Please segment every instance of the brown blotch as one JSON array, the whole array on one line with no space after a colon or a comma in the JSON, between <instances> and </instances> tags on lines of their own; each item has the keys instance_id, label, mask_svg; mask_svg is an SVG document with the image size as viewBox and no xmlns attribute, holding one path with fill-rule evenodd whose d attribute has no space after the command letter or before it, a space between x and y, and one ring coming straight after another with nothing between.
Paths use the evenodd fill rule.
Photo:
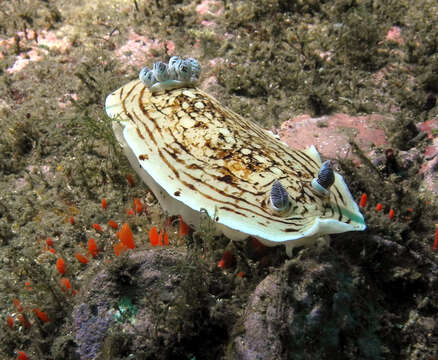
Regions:
<instances>
[{"instance_id":1,"label":"brown blotch","mask_svg":"<svg viewBox=\"0 0 438 360\"><path fill-rule=\"evenodd\" d=\"M148 155L146 154L142 154L140 155L139 156L139 160L145 161L143 160L148 160Z\"/></svg>"},{"instance_id":2,"label":"brown blotch","mask_svg":"<svg viewBox=\"0 0 438 360\"><path fill-rule=\"evenodd\" d=\"M289 228L282 230L287 233L296 232L298 232L298 228L296 229L292 228Z\"/></svg>"},{"instance_id":3,"label":"brown blotch","mask_svg":"<svg viewBox=\"0 0 438 360\"><path fill-rule=\"evenodd\" d=\"M176 191L175 193L174 191L174 196L180 196L181 194L181 192L180 191Z\"/></svg>"},{"instance_id":4,"label":"brown blotch","mask_svg":"<svg viewBox=\"0 0 438 360\"><path fill-rule=\"evenodd\" d=\"M195 186L194 185L189 183L185 183L186 186L192 190L196 190Z\"/></svg>"},{"instance_id":5,"label":"brown blotch","mask_svg":"<svg viewBox=\"0 0 438 360\"><path fill-rule=\"evenodd\" d=\"M225 176L217 177L217 180L225 182L229 184L232 184L233 183L233 179L231 175L223 175Z\"/></svg>"},{"instance_id":6,"label":"brown blotch","mask_svg":"<svg viewBox=\"0 0 438 360\"><path fill-rule=\"evenodd\" d=\"M337 193L335 194L339 197L340 201L344 204L346 204L346 203L342 195L342 194L336 186L334 186L332 190L335 190L333 191Z\"/></svg>"},{"instance_id":7,"label":"brown blotch","mask_svg":"<svg viewBox=\"0 0 438 360\"><path fill-rule=\"evenodd\" d=\"M186 166L188 169L202 169L200 166L194 163L190 164Z\"/></svg>"},{"instance_id":8,"label":"brown blotch","mask_svg":"<svg viewBox=\"0 0 438 360\"><path fill-rule=\"evenodd\" d=\"M223 210L231 212L237 215L239 215L243 217L247 217L246 213L240 212L232 208L227 207L225 206L221 206L220 209Z\"/></svg>"},{"instance_id":9,"label":"brown blotch","mask_svg":"<svg viewBox=\"0 0 438 360\"><path fill-rule=\"evenodd\" d=\"M136 130L139 137L144 140L145 139L143 135L142 135L140 130L137 126Z\"/></svg>"}]
</instances>

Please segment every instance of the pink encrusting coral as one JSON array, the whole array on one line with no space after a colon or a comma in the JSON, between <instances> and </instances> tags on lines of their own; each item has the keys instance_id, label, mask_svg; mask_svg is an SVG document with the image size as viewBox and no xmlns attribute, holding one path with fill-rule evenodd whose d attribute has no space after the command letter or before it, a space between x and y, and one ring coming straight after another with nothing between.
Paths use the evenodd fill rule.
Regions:
<instances>
[{"instance_id":1,"label":"pink encrusting coral","mask_svg":"<svg viewBox=\"0 0 438 360\"><path fill-rule=\"evenodd\" d=\"M151 57L154 49L161 51L165 49L168 55L173 55L175 48L173 41L162 41L154 39L144 35L140 35L131 29L128 37L128 41L119 48L114 51L116 55L124 67L131 66L142 68L147 61L147 56Z\"/></svg>"},{"instance_id":2,"label":"pink encrusting coral","mask_svg":"<svg viewBox=\"0 0 438 360\"><path fill-rule=\"evenodd\" d=\"M78 98L78 94L74 93L65 93L63 96L58 98L58 106L62 109L64 109L72 104L72 100L74 101L78 101L79 97Z\"/></svg>"},{"instance_id":3,"label":"pink encrusting coral","mask_svg":"<svg viewBox=\"0 0 438 360\"><path fill-rule=\"evenodd\" d=\"M13 74L22 70L31 62L36 61L40 61L43 57L49 53L48 49L52 50L55 49L61 53L65 53L68 52L72 45L71 41L64 37L52 31L43 30L39 31L29 30L25 32L18 32L16 37L11 37L6 39L0 40L0 59L3 55L2 48L6 50L13 46L16 46L17 41L19 42L19 46L25 50L16 56L16 60L12 66L6 69L9 74Z\"/></svg>"},{"instance_id":4,"label":"pink encrusting coral","mask_svg":"<svg viewBox=\"0 0 438 360\"><path fill-rule=\"evenodd\" d=\"M12 74L20 71L24 69L28 64L29 63L33 61L39 61L43 58L40 54L42 52L35 49L32 49L24 53L17 55L15 63L10 67L5 70L10 74Z\"/></svg>"},{"instance_id":5,"label":"pink encrusting coral","mask_svg":"<svg viewBox=\"0 0 438 360\"><path fill-rule=\"evenodd\" d=\"M201 3L196 6L196 12L198 16L198 19L202 25L208 27L212 27L216 26L215 18L220 16L224 13L224 8L221 2L214 0L202 0Z\"/></svg>"},{"instance_id":6,"label":"pink encrusting coral","mask_svg":"<svg viewBox=\"0 0 438 360\"><path fill-rule=\"evenodd\" d=\"M402 36L401 35L401 30L400 28L396 26L392 26L388 31L385 38L386 41L396 43L400 45L404 44L404 40Z\"/></svg>"},{"instance_id":7,"label":"pink encrusting coral","mask_svg":"<svg viewBox=\"0 0 438 360\"><path fill-rule=\"evenodd\" d=\"M379 123L385 120L385 117L380 115L372 115L355 117L340 113L329 116L324 116L317 118L313 118L308 115L302 115L282 123L278 132L280 139L292 148L305 149L313 144L321 154L329 158L343 158L352 155L351 145L349 143L349 138L355 133L355 139L362 150L366 153L371 150L372 146L381 146L386 144L386 140L384 130L379 128Z\"/></svg>"}]
</instances>

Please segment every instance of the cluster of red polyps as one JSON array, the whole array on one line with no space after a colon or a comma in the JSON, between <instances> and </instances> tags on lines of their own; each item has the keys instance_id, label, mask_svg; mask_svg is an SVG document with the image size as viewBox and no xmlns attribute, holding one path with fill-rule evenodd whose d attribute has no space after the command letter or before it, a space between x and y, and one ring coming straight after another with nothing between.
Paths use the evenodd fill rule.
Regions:
<instances>
[{"instance_id":1,"label":"cluster of red polyps","mask_svg":"<svg viewBox=\"0 0 438 360\"><path fill-rule=\"evenodd\" d=\"M362 208L366 207L367 201L367 195L365 192L361 197L359 202L359 206ZM435 238L432 247L433 252L438 250L438 229L436 229L435 234ZM394 209L390 208L388 214L389 219L391 220L395 217L395 213ZM375 209L378 213L379 212L383 210L383 206L381 203L377 203ZM412 213L415 210L412 208L408 208L408 211Z\"/></svg>"}]
</instances>

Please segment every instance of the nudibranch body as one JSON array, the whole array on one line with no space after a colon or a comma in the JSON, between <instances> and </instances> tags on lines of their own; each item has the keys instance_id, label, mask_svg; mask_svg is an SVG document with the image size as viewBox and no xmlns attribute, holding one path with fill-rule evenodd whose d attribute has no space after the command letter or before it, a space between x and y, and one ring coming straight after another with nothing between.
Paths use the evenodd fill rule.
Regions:
<instances>
[{"instance_id":1,"label":"nudibranch body","mask_svg":"<svg viewBox=\"0 0 438 360\"><path fill-rule=\"evenodd\" d=\"M293 150L258 125L241 117L195 86L199 76L200 65L193 59L184 60L174 57L168 64L157 63L152 70L143 69L140 73L140 79L132 81L109 95L106 100L105 107L107 113L113 120L113 130L131 164L155 195L163 208L170 215L181 215L185 221L196 228L200 222L200 212L204 209L214 221L217 229L233 240L242 240L252 235L268 246L285 245L289 255L294 246L307 244L320 235L362 230L367 226L341 175L333 171L329 161L322 164L319 154L313 146L305 150Z\"/></svg>"}]
</instances>

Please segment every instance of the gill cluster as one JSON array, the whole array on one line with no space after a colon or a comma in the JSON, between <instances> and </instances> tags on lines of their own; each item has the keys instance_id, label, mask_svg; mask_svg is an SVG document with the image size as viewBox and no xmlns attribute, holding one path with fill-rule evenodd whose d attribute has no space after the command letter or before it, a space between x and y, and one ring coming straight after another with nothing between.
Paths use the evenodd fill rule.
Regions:
<instances>
[{"instance_id":1,"label":"gill cluster","mask_svg":"<svg viewBox=\"0 0 438 360\"><path fill-rule=\"evenodd\" d=\"M152 93L169 90L177 88L193 86L198 82L201 70L199 62L195 59L191 58L183 59L177 56L172 56L167 64L163 62L156 62L151 70L145 67L139 72L139 78L145 86L147 86Z\"/></svg>"},{"instance_id":2,"label":"gill cluster","mask_svg":"<svg viewBox=\"0 0 438 360\"><path fill-rule=\"evenodd\" d=\"M333 184L335 180L334 172L331 165L331 161L327 160L322 164L318 173L317 178L314 178L311 183L312 187L315 191L321 195L325 196L329 195L329 189ZM290 205L290 201L289 196L286 190L281 183L277 180L275 180L271 188L270 195L270 204L272 209L277 213L283 213L289 209Z\"/></svg>"}]
</instances>

